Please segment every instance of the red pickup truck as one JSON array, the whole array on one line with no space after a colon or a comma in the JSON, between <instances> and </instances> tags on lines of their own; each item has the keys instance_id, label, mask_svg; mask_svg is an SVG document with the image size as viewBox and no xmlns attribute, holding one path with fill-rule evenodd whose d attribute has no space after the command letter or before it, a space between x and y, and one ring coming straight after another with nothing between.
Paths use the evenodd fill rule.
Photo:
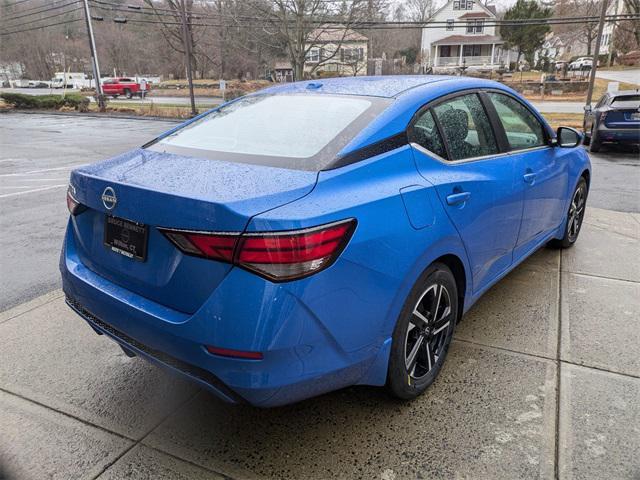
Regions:
<instances>
[{"instance_id":1,"label":"red pickup truck","mask_svg":"<svg viewBox=\"0 0 640 480\"><path fill-rule=\"evenodd\" d=\"M115 98L121 95L125 96L127 98L132 98L134 95L143 98L148 91L149 87L147 82L142 85L134 79L125 77L118 77L103 81L102 84L103 94Z\"/></svg>"}]
</instances>

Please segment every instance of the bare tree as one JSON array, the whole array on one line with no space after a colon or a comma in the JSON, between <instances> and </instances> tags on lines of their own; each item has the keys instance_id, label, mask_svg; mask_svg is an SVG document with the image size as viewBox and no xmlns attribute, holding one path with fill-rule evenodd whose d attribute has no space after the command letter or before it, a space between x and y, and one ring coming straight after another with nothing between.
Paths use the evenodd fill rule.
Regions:
<instances>
[{"instance_id":1,"label":"bare tree","mask_svg":"<svg viewBox=\"0 0 640 480\"><path fill-rule=\"evenodd\" d=\"M335 2L324 0L273 0L269 1L253 0L252 5L267 24L266 31L271 34L274 42L280 44L287 53L293 69L296 80L303 79L306 59L312 48L318 48L323 44L322 39L328 35L332 35L331 49L325 49L324 54L314 66L312 71L332 60L340 51L342 45L348 37L351 28L357 26L359 22L366 18L371 9L372 0L352 0L348 2Z\"/></svg>"},{"instance_id":2,"label":"bare tree","mask_svg":"<svg viewBox=\"0 0 640 480\"><path fill-rule=\"evenodd\" d=\"M405 0L406 10L409 21L424 22L430 18L434 12L434 4L433 0Z\"/></svg>"}]
</instances>

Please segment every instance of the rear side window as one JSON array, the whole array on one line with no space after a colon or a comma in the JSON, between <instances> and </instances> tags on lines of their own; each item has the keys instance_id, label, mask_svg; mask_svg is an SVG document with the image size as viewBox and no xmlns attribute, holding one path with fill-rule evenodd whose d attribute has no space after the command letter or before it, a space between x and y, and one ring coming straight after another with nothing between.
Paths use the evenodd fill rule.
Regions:
<instances>
[{"instance_id":1,"label":"rear side window","mask_svg":"<svg viewBox=\"0 0 640 480\"><path fill-rule=\"evenodd\" d=\"M515 99L503 94L490 92L488 95L492 102L496 110L501 123L505 131L511 150L518 150L536 147L545 145L544 127L531 111Z\"/></svg>"},{"instance_id":2,"label":"rear side window","mask_svg":"<svg viewBox=\"0 0 640 480\"><path fill-rule=\"evenodd\" d=\"M413 125L411 133L411 141L418 144L427 150L443 158L447 158L446 151L444 145L433 116L430 110L427 110L419 117Z\"/></svg>"},{"instance_id":3,"label":"rear side window","mask_svg":"<svg viewBox=\"0 0 640 480\"><path fill-rule=\"evenodd\" d=\"M460 96L436 105L433 109L442 129L443 134L448 145L452 161L488 155L497 154L498 150L494 134L488 117L477 94L469 94Z\"/></svg>"}]
</instances>

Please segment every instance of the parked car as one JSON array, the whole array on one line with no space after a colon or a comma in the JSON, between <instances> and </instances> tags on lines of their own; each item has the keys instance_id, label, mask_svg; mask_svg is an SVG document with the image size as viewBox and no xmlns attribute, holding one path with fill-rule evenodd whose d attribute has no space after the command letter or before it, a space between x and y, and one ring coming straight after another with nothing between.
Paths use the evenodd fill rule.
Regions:
<instances>
[{"instance_id":1,"label":"parked car","mask_svg":"<svg viewBox=\"0 0 640 480\"><path fill-rule=\"evenodd\" d=\"M126 77L118 77L102 81L103 94L115 98L122 95L129 99L135 96L143 97L145 91L141 88L141 84L134 79Z\"/></svg>"},{"instance_id":2,"label":"parked car","mask_svg":"<svg viewBox=\"0 0 640 480\"><path fill-rule=\"evenodd\" d=\"M606 92L592 110L586 107L583 124L585 135L585 143L590 145L590 152L598 152L604 143L610 143L630 145L640 145L640 90L626 90L628 91Z\"/></svg>"},{"instance_id":3,"label":"parked car","mask_svg":"<svg viewBox=\"0 0 640 480\"><path fill-rule=\"evenodd\" d=\"M65 301L97 332L115 340L129 356L137 355L184 376L227 401L264 406L282 405L354 384L387 386L390 392L404 400L418 396L433 382L444 363L457 322L483 293L534 252L550 242L569 248L580 235L592 170L579 132L562 126L555 133L538 112L515 91L502 84L482 79L434 76L350 77L282 84L239 98L182 124L139 149L72 171L67 198L70 215L60 262Z\"/></svg>"},{"instance_id":4,"label":"parked car","mask_svg":"<svg viewBox=\"0 0 640 480\"><path fill-rule=\"evenodd\" d=\"M569 70L590 70L593 65L593 59L590 57L580 57L569 64Z\"/></svg>"}]
</instances>

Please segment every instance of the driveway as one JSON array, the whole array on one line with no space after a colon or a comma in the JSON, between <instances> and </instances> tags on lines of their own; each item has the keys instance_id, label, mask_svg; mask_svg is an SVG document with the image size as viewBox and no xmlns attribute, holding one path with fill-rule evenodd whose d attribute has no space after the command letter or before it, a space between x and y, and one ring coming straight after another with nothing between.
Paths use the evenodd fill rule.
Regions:
<instances>
[{"instance_id":1,"label":"driveway","mask_svg":"<svg viewBox=\"0 0 640 480\"><path fill-rule=\"evenodd\" d=\"M640 69L632 69L628 70L596 70L596 77L613 81L631 83L640 85Z\"/></svg>"},{"instance_id":2,"label":"driveway","mask_svg":"<svg viewBox=\"0 0 640 480\"><path fill-rule=\"evenodd\" d=\"M289 406L268 410L223 404L204 391L168 375L138 358L127 358L115 344L96 334L66 306L56 283L40 287L39 294L0 313L1 360L0 373L0 478L108 479L319 478L438 479L588 478L627 479L640 476L640 354L640 301L640 225L637 157L603 153L594 160L593 184L583 231L576 247L563 251L542 249L491 289L472 309L458 327L446 366L427 394L409 404L392 400L379 388L353 387ZM0 131L14 127L1 141L12 141L11 148L2 150L3 175L61 167L63 179L71 166L136 145L169 125L137 120L9 114L0 116ZM48 190L1 198L3 255L0 259L3 277L20 275L36 284L57 268L57 254L66 217L62 186ZM613 191L605 191L604 179L609 172L637 188L618 201L629 212L611 211ZM140 129L136 142L127 138L130 131ZM2 283L3 302L8 283ZM111 127L115 133L102 136Z\"/></svg>"}]
</instances>

